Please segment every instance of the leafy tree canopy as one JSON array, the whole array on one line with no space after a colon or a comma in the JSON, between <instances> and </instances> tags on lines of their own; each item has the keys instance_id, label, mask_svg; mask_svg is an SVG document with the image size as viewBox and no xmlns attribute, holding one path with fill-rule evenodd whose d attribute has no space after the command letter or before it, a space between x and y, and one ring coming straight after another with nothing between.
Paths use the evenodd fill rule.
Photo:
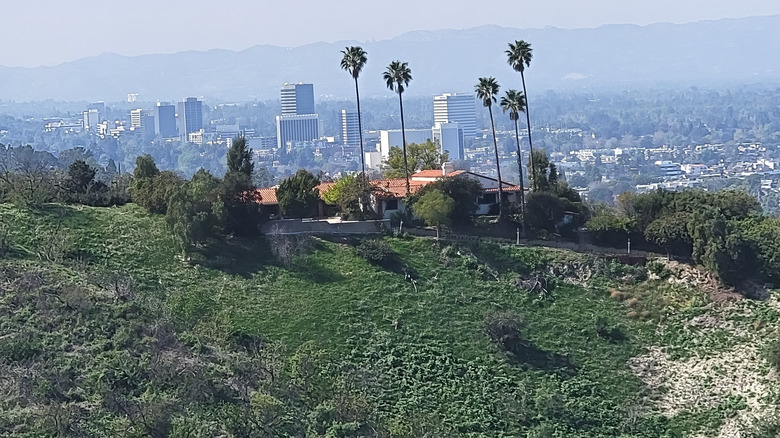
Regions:
<instances>
[{"instance_id":1,"label":"leafy tree canopy","mask_svg":"<svg viewBox=\"0 0 780 438\"><path fill-rule=\"evenodd\" d=\"M433 189L429 191L421 196L414 205L413 209L415 214L419 217L424 220L426 224L437 227L448 226L452 223L451 216L455 206L455 201L440 190Z\"/></svg>"},{"instance_id":2,"label":"leafy tree canopy","mask_svg":"<svg viewBox=\"0 0 780 438\"><path fill-rule=\"evenodd\" d=\"M276 193L281 211L284 216L294 218L309 217L314 214L319 197L317 187L320 183L319 179L310 172L300 169L292 176L282 181Z\"/></svg>"},{"instance_id":3,"label":"leafy tree canopy","mask_svg":"<svg viewBox=\"0 0 780 438\"><path fill-rule=\"evenodd\" d=\"M411 143L407 145L407 156L408 170L410 175L418 171L433 169L440 169L442 164L450 159L447 152L441 153L439 145L429 140L423 143ZM387 178L405 178L403 149L391 146L388 157L384 164L384 176Z\"/></svg>"}]
</instances>

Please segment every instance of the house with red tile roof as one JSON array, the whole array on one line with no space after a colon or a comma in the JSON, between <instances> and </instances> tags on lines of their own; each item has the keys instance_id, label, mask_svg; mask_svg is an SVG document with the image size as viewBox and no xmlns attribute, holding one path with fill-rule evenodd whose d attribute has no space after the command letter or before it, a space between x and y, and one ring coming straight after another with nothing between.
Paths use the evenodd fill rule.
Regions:
<instances>
[{"instance_id":1,"label":"house with red tile roof","mask_svg":"<svg viewBox=\"0 0 780 438\"><path fill-rule=\"evenodd\" d=\"M410 191L413 195L423 187L441 178L450 177L466 177L478 180L484 189L481 196L474 202L478 204L476 215L487 215L498 202L498 179L463 170L454 170L449 163L445 163L442 169L420 171L410 176L409 185ZM372 188L371 207L379 218L388 219L396 212L404 212L406 208L404 201L406 193L406 178L391 179L371 180ZM258 189L258 197L261 205L271 209L272 214L278 214L278 202L276 198L276 187L271 188ZM519 196L520 186L505 182L501 182L504 193L505 201L511 203L519 202ZM322 183L317 187L320 194L324 193L332 187L334 183ZM321 215L324 211L324 205L319 208Z\"/></svg>"}]
</instances>

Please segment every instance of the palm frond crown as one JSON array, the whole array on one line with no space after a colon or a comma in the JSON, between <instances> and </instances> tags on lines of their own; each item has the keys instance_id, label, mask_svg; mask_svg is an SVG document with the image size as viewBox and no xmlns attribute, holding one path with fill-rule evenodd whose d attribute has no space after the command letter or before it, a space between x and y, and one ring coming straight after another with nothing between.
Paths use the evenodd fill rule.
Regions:
<instances>
[{"instance_id":1,"label":"palm frond crown","mask_svg":"<svg viewBox=\"0 0 780 438\"><path fill-rule=\"evenodd\" d=\"M529 66L532 59L532 49L530 43L523 40L517 40L513 43L509 43L509 49L505 51L508 63L515 71L524 72L525 68Z\"/></svg>"},{"instance_id":2,"label":"palm frond crown","mask_svg":"<svg viewBox=\"0 0 780 438\"><path fill-rule=\"evenodd\" d=\"M387 88L398 93L403 93L406 87L412 79L411 72L407 62L401 62L397 60L391 62L383 74L383 78L386 82Z\"/></svg>"},{"instance_id":3,"label":"palm frond crown","mask_svg":"<svg viewBox=\"0 0 780 438\"><path fill-rule=\"evenodd\" d=\"M526 106L526 100L523 92L512 89L505 92L500 101L500 105L504 113L509 112L510 120L515 121L519 119L519 113L525 112Z\"/></svg>"},{"instance_id":4,"label":"palm frond crown","mask_svg":"<svg viewBox=\"0 0 780 438\"><path fill-rule=\"evenodd\" d=\"M485 107L488 107L497 101L496 96L499 91L499 85L494 77L483 77L478 79L478 83L475 87L475 91L478 97L482 102Z\"/></svg>"},{"instance_id":5,"label":"palm frond crown","mask_svg":"<svg viewBox=\"0 0 780 438\"><path fill-rule=\"evenodd\" d=\"M367 61L367 54L360 46L350 46L341 51L343 57L340 64L341 68L345 70L351 74L353 78L357 79Z\"/></svg>"}]
</instances>

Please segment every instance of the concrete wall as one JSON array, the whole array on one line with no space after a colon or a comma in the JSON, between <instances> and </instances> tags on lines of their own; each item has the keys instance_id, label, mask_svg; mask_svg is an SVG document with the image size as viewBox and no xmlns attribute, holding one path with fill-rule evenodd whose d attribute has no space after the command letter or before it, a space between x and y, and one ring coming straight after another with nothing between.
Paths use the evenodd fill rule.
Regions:
<instances>
[{"instance_id":1,"label":"concrete wall","mask_svg":"<svg viewBox=\"0 0 780 438\"><path fill-rule=\"evenodd\" d=\"M268 221L261 226L261 231L266 234L272 233L291 234L379 234L383 228L389 229L390 225L388 220L366 221L354 221L332 222L325 220L315 220L285 219Z\"/></svg>"}]
</instances>

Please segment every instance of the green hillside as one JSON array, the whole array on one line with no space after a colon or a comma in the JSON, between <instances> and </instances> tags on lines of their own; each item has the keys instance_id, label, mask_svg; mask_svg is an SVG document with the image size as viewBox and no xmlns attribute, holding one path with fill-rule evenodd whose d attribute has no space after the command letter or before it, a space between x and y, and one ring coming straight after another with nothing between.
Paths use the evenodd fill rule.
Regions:
<instances>
[{"instance_id":1,"label":"green hillside","mask_svg":"<svg viewBox=\"0 0 780 438\"><path fill-rule=\"evenodd\" d=\"M296 243L302 254L280 263L265 240L213 242L186 261L180 260L162 216L151 215L135 205L113 208L47 206L33 212L0 203L0 431L2 436L341 437L373 436L380 437L555 437L774 436L777 379L771 364L780 307L776 294L763 301L748 300L713 285L706 275L687 266L654 261L644 270L580 254L550 249L503 247L490 244L452 245L425 239L383 238L392 253L381 263L374 265L358 254L355 241L313 239Z\"/></svg>"}]
</instances>

